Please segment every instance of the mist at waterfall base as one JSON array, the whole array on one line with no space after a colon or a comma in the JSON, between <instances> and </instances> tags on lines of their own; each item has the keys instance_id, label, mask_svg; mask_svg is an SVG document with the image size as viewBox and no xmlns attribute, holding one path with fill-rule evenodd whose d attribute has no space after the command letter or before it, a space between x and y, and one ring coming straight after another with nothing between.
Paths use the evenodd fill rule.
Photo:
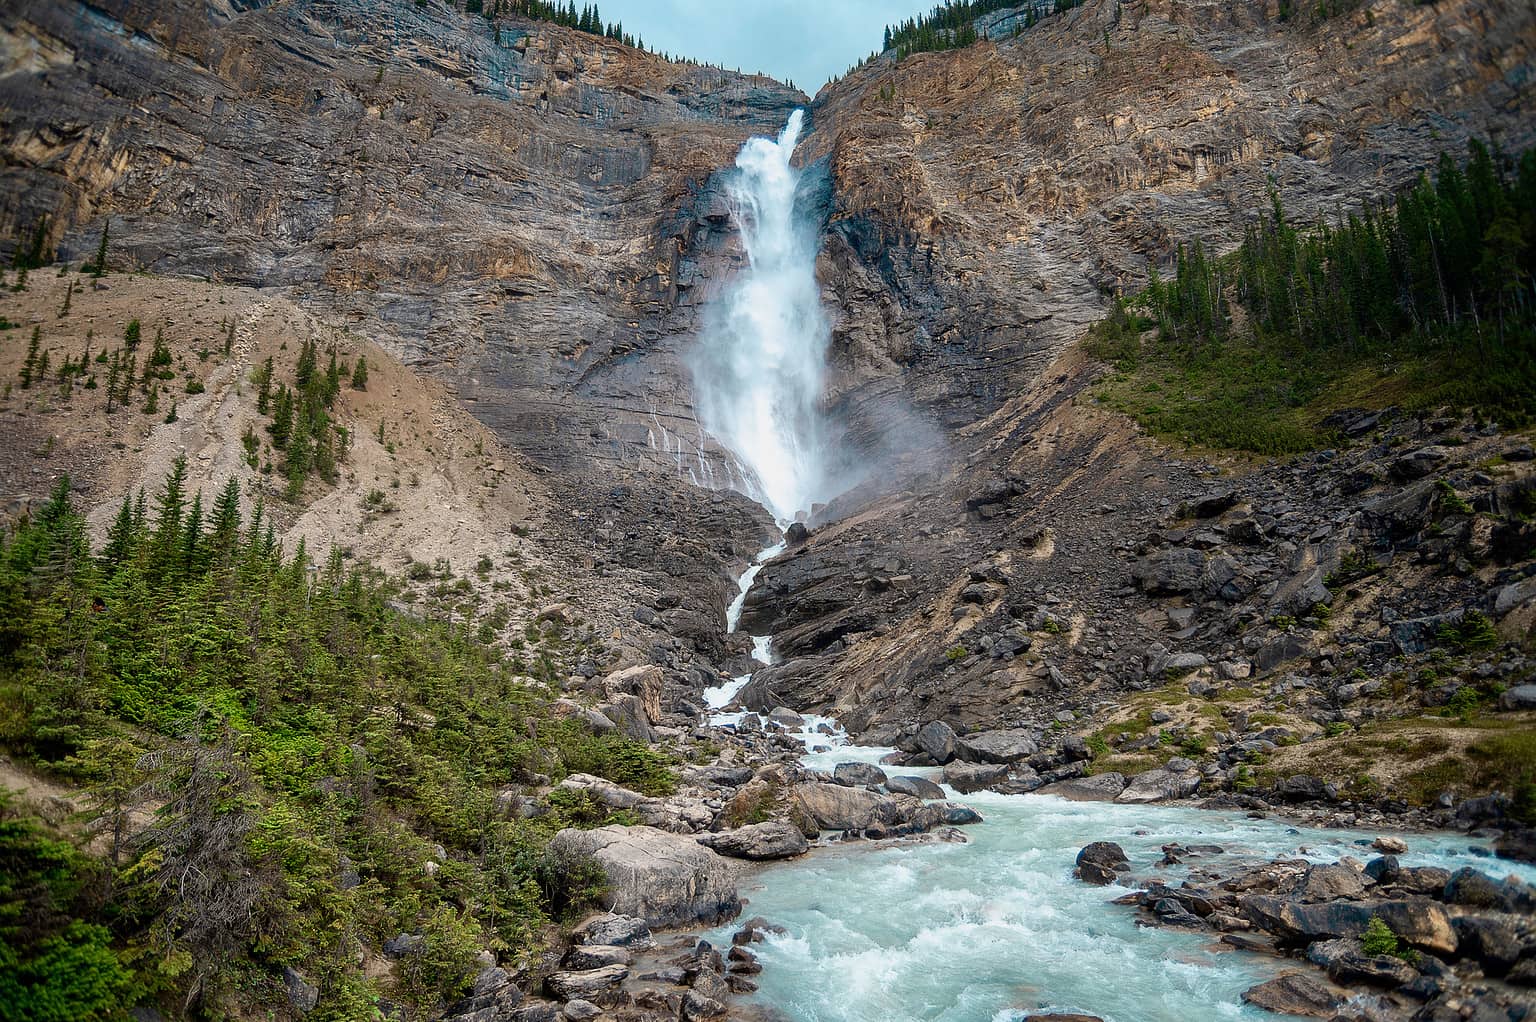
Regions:
<instances>
[{"instance_id":1,"label":"mist at waterfall base","mask_svg":"<svg viewBox=\"0 0 1536 1022\"><path fill-rule=\"evenodd\" d=\"M750 493L783 524L831 495L829 427L821 406L829 328L815 274L819 224L809 213L803 173L790 162L804 124L804 112L796 109L776 139L752 138L741 149L726 188L748 263L719 304L713 308L692 358L696 406L701 425L737 458L745 472Z\"/></svg>"}]
</instances>

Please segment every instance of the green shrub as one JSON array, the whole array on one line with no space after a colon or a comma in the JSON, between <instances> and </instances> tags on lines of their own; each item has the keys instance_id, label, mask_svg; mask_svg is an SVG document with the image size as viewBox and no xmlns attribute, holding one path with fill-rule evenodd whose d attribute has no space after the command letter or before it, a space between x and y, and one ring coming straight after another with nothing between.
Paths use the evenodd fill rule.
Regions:
<instances>
[{"instance_id":1,"label":"green shrub","mask_svg":"<svg viewBox=\"0 0 1536 1022\"><path fill-rule=\"evenodd\" d=\"M1378 916L1372 915L1361 937L1362 950L1368 955L1377 956L1396 956L1400 949L1399 939L1390 926Z\"/></svg>"}]
</instances>

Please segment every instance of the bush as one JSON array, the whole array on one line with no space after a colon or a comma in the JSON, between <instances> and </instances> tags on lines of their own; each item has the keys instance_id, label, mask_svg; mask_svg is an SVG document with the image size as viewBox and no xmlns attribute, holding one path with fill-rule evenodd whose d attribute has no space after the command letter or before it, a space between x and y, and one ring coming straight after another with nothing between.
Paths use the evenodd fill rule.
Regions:
<instances>
[{"instance_id":1,"label":"bush","mask_svg":"<svg viewBox=\"0 0 1536 1022\"><path fill-rule=\"evenodd\" d=\"M1399 939L1393 930L1378 916L1372 915L1361 937L1362 950L1368 955L1377 956L1396 956L1400 948Z\"/></svg>"}]
</instances>

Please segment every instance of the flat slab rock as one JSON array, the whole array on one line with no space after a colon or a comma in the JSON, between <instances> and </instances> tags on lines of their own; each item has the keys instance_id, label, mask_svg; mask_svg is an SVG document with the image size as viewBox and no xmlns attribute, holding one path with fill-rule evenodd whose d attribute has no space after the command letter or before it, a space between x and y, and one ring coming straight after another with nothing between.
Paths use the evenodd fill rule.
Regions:
<instances>
[{"instance_id":1,"label":"flat slab rock","mask_svg":"<svg viewBox=\"0 0 1536 1022\"><path fill-rule=\"evenodd\" d=\"M698 843L723 855L751 860L767 860L787 858L804 854L809 848L809 843L799 829L784 821L769 821L715 833L699 834L696 838Z\"/></svg>"},{"instance_id":2,"label":"flat slab rock","mask_svg":"<svg viewBox=\"0 0 1536 1022\"><path fill-rule=\"evenodd\" d=\"M1053 795L1072 801L1114 801L1126 787L1127 781L1120 772L1107 772L1088 776L1046 784L1035 791L1036 795Z\"/></svg>"},{"instance_id":3,"label":"flat slab rock","mask_svg":"<svg viewBox=\"0 0 1536 1022\"><path fill-rule=\"evenodd\" d=\"M1241 998L1244 1002L1275 1013L1328 1019L1333 1017L1347 999L1346 992L1309 974L1298 972L1291 972L1252 987L1242 993Z\"/></svg>"},{"instance_id":4,"label":"flat slab rock","mask_svg":"<svg viewBox=\"0 0 1536 1022\"><path fill-rule=\"evenodd\" d=\"M592 857L606 870L610 886L602 905L613 913L641 918L651 927L685 926L696 922L713 923L734 917L742 904L736 888L736 871L728 860L698 843L692 836L673 834L650 827L613 825L589 830L565 829L556 834L548 847L555 856Z\"/></svg>"},{"instance_id":5,"label":"flat slab rock","mask_svg":"<svg viewBox=\"0 0 1536 1022\"><path fill-rule=\"evenodd\" d=\"M1134 775L1127 787L1113 800L1123 804L1143 804L1174 800L1191 796L1198 791L1203 777L1197 769L1177 772L1162 768L1158 768Z\"/></svg>"}]
</instances>

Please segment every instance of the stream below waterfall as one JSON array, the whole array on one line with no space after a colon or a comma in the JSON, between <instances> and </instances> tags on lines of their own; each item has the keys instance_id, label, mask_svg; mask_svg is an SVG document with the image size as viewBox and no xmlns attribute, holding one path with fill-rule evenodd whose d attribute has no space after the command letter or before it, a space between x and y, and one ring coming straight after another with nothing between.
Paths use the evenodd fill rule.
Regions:
<instances>
[{"instance_id":1,"label":"stream below waterfall","mask_svg":"<svg viewBox=\"0 0 1536 1022\"><path fill-rule=\"evenodd\" d=\"M1133 806L985 792L963 795L946 793L980 811L986 822L964 828L969 842L830 843L753 873L743 887L747 916L761 916L788 931L755 947L763 967L754 1001L799 1022L1015 1022L1034 1012L1083 1012L1111 1022L1171 1022L1284 1017L1241 1004L1242 991L1301 964L1216 945L1214 936L1139 926L1135 909L1107 904L1132 888L1090 886L1071 876L1077 852L1092 840L1114 840L1124 848L1138 875L1154 874L1177 883L1181 867L1157 867L1166 843L1220 845L1229 857L1249 861L1283 856L1330 863L1345 855L1368 858L1374 833L1302 828L1282 821L1180 806ZM1468 866L1536 882L1536 866L1493 860L1465 834L1410 834L1403 865ZM893 749L853 746L831 718L808 715L799 736L808 749L802 763L827 772L840 762L877 762ZM750 677L749 673L705 692L714 725L734 726L743 714L726 709ZM742 577L727 622L735 630L746 595L763 564L783 550L782 543L761 553ZM753 636L754 655L762 664L772 661L768 636ZM705 935L718 946L729 945L735 923ZM937 770L904 769L936 780Z\"/></svg>"}]
</instances>

